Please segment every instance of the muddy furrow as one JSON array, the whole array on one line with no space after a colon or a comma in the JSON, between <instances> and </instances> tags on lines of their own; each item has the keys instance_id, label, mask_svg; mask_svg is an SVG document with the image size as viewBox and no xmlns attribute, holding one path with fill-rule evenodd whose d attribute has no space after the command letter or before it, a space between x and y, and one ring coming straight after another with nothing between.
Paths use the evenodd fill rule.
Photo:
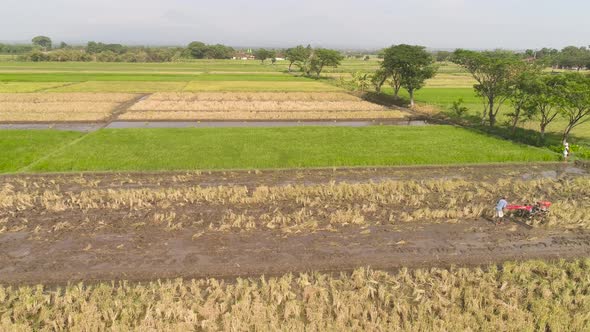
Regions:
<instances>
[{"instance_id":1,"label":"muddy furrow","mask_svg":"<svg viewBox=\"0 0 590 332\"><path fill-rule=\"evenodd\" d=\"M61 284L78 281L125 280L139 281L166 278L192 278L211 277L230 278L241 276L277 275L291 272L314 271L345 271L367 266L377 269L391 270L403 267L420 267L462 265L468 266L502 262L508 260L576 258L590 256L590 232L534 229L511 223L497 226L485 220L454 224L417 224L393 226L347 227L335 232L322 231L287 235L275 231L195 233L189 229L171 232L152 232L140 229L134 232L61 233L58 238L47 241L38 241L30 233L20 232L0 234L0 282L12 284L30 283Z\"/></svg>"}]
</instances>

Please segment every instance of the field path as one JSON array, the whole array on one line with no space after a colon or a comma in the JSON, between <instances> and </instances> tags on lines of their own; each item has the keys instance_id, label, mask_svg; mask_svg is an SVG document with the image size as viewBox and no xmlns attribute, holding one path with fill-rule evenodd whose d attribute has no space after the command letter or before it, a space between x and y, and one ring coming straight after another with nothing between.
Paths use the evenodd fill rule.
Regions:
<instances>
[{"instance_id":1,"label":"field path","mask_svg":"<svg viewBox=\"0 0 590 332\"><path fill-rule=\"evenodd\" d=\"M531 229L515 224L497 226L485 220L456 224L417 224L394 226L380 226L363 229L352 227L335 232L319 232L285 236L277 232L207 233L195 239L190 229L173 232L151 232L147 229L131 233L103 232L91 234L65 232L52 241L37 241L27 233L13 233L0 235L0 283L29 283L62 284L68 282L122 279L138 281L180 277L187 278L211 277L232 278L239 276L278 275L291 272L314 271L347 271L366 266L378 269L390 270L405 267L419 267L499 263L508 260L576 258L590 256L590 232L577 232Z\"/></svg>"}]
</instances>

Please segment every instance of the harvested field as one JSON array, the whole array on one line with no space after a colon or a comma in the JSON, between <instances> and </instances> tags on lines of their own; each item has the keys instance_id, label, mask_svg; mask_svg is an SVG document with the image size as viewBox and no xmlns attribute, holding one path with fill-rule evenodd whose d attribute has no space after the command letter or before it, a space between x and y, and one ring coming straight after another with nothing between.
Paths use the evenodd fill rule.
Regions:
<instances>
[{"instance_id":1,"label":"harvested field","mask_svg":"<svg viewBox=\"0 0 590 332\"><path fill-rule=\"evenodd\" d=\"M53 224L22 223L23 219L29 219L42 209L46 218L53 216L55 222L62 220L64 227L81 227L94 231L101 227L99 223L89 220L81 224L65 222L78 210L85 210L85 217L89 218L96 212L95 219L105 218L105 210L117 216L131 211L133 216L127 223L140 227L180 229L186 226L193 227L203 226L209 231L279 230L285 234L300 231L328 230L349 225L371 226L415 222L457 222L482 218L492 218L492 210L488 207L504 193L523 202L532 202L544 199L554 199L551 215L542 224L570 228L590 228L590 191L590 178L582 177L563 182L547 179L524 181L502 180L490 183L459 180L389 181L377 183L346 183L322 185L261 186L252 189L240 186L155 188L148 190L137 188L101 190L90 187L77 193L65 193L60 190L37 190L31 187L23 192L14 190L8 183L0 191L0 217L6 218L3 223L7 230L30 230L51 231L43 228ZM533 224L542 222L533 219Z\"/></svg>"},{"instance_id":2,"label":"harvested field","mask_svg":"<svg viewBox=\"0 0 590 332\"><path fill-rule=\"evenodd\" d=\"M161 281L146 283L103 283L96 285L78 284L56 289L40 286L0 287L2 298L0 328L4 330L56 330L185 330L220 331L228 330L253 331L346 331L463 331L470 330L493 331L585 331L589 325L590 297L587 291L589 287L590 260L583 260L554 262L530 261L523 263L504 263L502 267L466 268L401 270L395 273L360 268L349 274L334 275L318 273L287 274L279 277L241 278L231 281L215 279Z\"/></svg>"},{"instance_id":3,"label":"harvested field","mask_svg":"<svg viewBox=\"0 0 590 332\"><path fill-rule=\"evenodd\" d=\"M574 258L590 254L590 178L582 172L562 172L558 178L546 177L548 169L508 175L505 169L484 168L449 169L429 179L396 179L408 170L345 170L335 174L337 182L324 183L329 177L320 176L324 171L307 171L300 173L220 172L209 174L202 173L2 176L3 185L0 189L0 253L0 282L63 282L67 280L127 279L138 280L157 278L254 275L263 273L278 274L294 271L321 270L348 270L367 265L382 269L404 266L424 266L452 264L478 264L520 258ZM489 219L494 202L504 193L514 202L528 202L544 198L555 203L547 220L520 221L497 227ZM492 175L487 180L482 174L507 174L499 181ZM446 179L436 179L442 173Z\"/></svg>"},{"instance_id":4,"label":"harvested field","mask_svg":"<svg viewBox=\"0 0 590 332\"><path fill-rule=\"evenodd\" d=\"M109 117L115 109L125 102L133 100L138 95L128 94L91 94L87 93L77 94L62 94L33 93L29 94L0 94L0 122L19 122L86 121L91 122L102 121Z\"/></svg>"},{"instance_id":5,"label":"harvested field","mask_svg":"<svg viewBox=\"0 0 590 332\"><path fill-rule=\"evenodd\" d=\"M370 103L348 94L340 93L211 93L195 94L185 93L167 94L159 93L132 106L129 111L121 116L120 120L314 120L325 119L330 120L353 119L380 119L403 118L406 114L402 112L389 110L382 106Z\"/></svg>"},{"instance_id":6,"label":"harvested field","mask_svg":"<svg viewBox=\"0 0 590 332\"><path fill-rule=\"evenodd\" d=\"M237 92L242 91L263 92L264 91L287 92L315 92L344 91L340 88L332 85L310 80L308 81L293 82L281 81L250 81L245 80L241 81L190 81L183 91L191 92L210 91L233 91Z\"/></svg>"},{"instance_id":7,"label":"harvested field","mask_svg":"<svg viewBox=\"0 0 590 332\"><path fill-rule=\"evenodd\" d=\"M331 111L335 112L342 111L382 111L387 109L381 106L362 101L276 101L152 101L148 99L135 104L130 110L133 111L210 111L227 112L234 111L251 112L255 111L260 112L288 112L292 111L311 112Z\"/></svg>"},{"instance_id":8,"label":"harvested field","mask_svg":"<svg viewBox=\"0 0 590 332\"><path fill-rule=\"evenodd\" d=\"M149 101L174 101L187 102L210 101L222 101L226 102L235 101L358 101L362 101L357 97L347 93L329 92L239 92L210 92L190 93L184 92L182 93L155 93L149 97Z\"/></svg>"},{"instance_id":9,"label":"harvested field","mask_svg":"<svg viewBox=\"0 0 590 332\"><path fill-rule=\"evenodd\" d=\"M379 119L399 119L403 118L407 115L399 111L364 111L360 112L350 111L285 111L281 112L265 111L240 111L236 112L228 111L219 112L211 111L139 111L135 112L127 112L118 117L119 120L142 121L188 120L192 120L196 121L203 120L221 121L226 120L244 121L257 120L341 120L358 119L362 120Z\"/></svg>"}]
</instances>

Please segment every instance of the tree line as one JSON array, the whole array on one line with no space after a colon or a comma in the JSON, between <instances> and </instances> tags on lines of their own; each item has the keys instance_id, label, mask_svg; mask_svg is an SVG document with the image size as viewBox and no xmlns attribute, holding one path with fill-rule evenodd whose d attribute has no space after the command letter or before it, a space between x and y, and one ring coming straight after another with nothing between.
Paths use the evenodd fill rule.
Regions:
<instances>
[{"instance_id":1,"label":"tree line","mask_svg":"<svg viewBox=\"0 0 590 332\"><path fill-rule=\"evenodd\" d=\"M580 70L585 69L590 69L590 48L584 46L580 47L574 46L568 46L560 50L552 48L544 48L537 50L528 49L523 52L513 52L522 59L531 62L536 62L542 65L558 69ZM432 53L438 62L451 61L454 53L451 51L438 50Z\"/></svg>"},{"instance_id":2,"label":"tree line","mask_svg":"<svg viewBox=\"0 0 590 332\"><path fill-rule=\"evenodd\" d=\"M108 44L100 42L91 41L85 46L71 46L62 42L58 47L54 47L51 38L44 36L33 37L31 45L6 45L0 44L0 53L20 54L19 60L26 61L55 61L59 62L72 61L87 62L91 61L106 62L165 62L178 61L184 59L232 59L239 53L232 47L220 44L209 45L199 41L191 42L185 47L153 47L127 46L120 44ZM345 57L339 51L321 48L315 49L308 45L307 47L299 46L285 50L269 50L262 48L252 51L250 55L263 63L268 60L275 64L278 55L284 56L289 62L289 72L295 66L306 75L319 77L324 68L329 66L337 67Z\"/></svg>"},{"instance_id":3,"label":"tree line","mask_svg":"<svg viewBox=\"0 0 590 332\"><path fill-rule=\"evenodd\" d=\"M565 143L573 129L581 124L590 120L590 76L584 73L576 72L545 72L543 63L525 61L517 54L500 50L480 52L458 49L453 54L450 60L461 66L469 72L477 82L474 86L476 94L482 98L483 104L482 123L486 123L490 126L495 126L503 105L508 102L513 106L513 112L506 115L511 119L510 124L513 134L518 124L524 121L537 120L539 127L540 141L544 141L546 128L558 118L564 119L566 124L562 133L562 139Z\"/></svg>"},{"instance_id":4,"label":"tree line","mask_svg":"<svg viewBox=\"0 0 590 332\"><path fill-rule=\"evenodd\" d=\"M527 49L524 54L529 58L551 67L560 69L581 70L590 68L590 49L586 47L567 46L561 50L550 48L544 48L538 51Z\"/></svg>"},{"instance_id":5,"label":"tree line","mask_svg":"<svg viewBox=\"0 0 590 332\"><path fill-rule=\"evenodd\" d=\"M532 59L525 54L499 50L493 51L475 51L459 49L452 52L444 53L444 61L451 61L460 66L470 73L477 82L474 86L474 92L482 99L483 109L481 116L481 122L492 127L497 126L497 120L505 104L512 105L512 112L505 114L509 121L509 129L514 134L518 125L524 122L537 121L539 131L539 143L544 142L547 127L556 120L562 119L566 122L562 132L562 139L565 143L574 128L590 120L590 75L576 71L562 72L546 72L547 62L537 59ZM426 80L435 76L437 69L436 61L440 60L438 53L427 52L426 47L402 44L383 49L378 55L383 59L379 69L372 73L353 73L353 83L361 92L372 85L378 94L386 83L391 86L394 96L398 97L400 91L403 87L408 92L410 99L410 107L414 107L414 93L425 85ZM467 110L461 107L460 102L455 102L454 107L459 114Z\"/></svg>"}]
</instances>

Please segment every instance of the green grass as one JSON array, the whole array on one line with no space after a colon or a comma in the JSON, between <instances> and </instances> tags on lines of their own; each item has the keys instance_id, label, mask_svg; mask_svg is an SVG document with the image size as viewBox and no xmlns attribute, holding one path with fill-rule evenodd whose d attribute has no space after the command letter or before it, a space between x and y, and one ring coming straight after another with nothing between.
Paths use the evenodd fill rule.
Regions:
<instances>
[{"instance_id":1,"label":"green grass","mask_svg":"<svg viewBox=\"0 0 590 332\"><path fill-rule=\"evenodd\" d=\"M24 93L42 91L52 88L62 86L67 83L59 82L0 82L0 93Z\"/></svg>"},{"instance_id":2,"label":"green grass","mask_svg":"<svg viewBox=\"0 0 590 332\"><path fill-rule=\"evenodd\" d=\"M52 152L59 147L62 146L83 135L82 133L76 132L45 130L0 130L0 172L13 172Z\"/></svg>"},{"instance_id":3,"label":"green grass","mask_svg":"<svg viewBox=\"0 0 590 332\"><path fill-rule=\"evenodd\" d=\"M286 62L280 62L275 65L271 65L269 61L263 65L258 61L226 60L193 60L191 61L169 63L111 63L89 62L0 62L0 72L5 71L40 71L44 70L61 71L70 71L74 72L83 71L129 72L185 72L189 71L204 72L211 72L215 71L224 72L248 72L252 73L265 72L277 72L286 70L288 65Z\"/></svg>"},{"instance_id":4,"label":"green grass","mask_svg":"<svg viewBox=\"0 0 590 332\"><path fill-rule=\"evenodd\" d=\"M116 171L121 170L136 171L159 170L224 169L247 169L352 166L373 166L512 162L557 160L558 156L546 150L515 144L451 126L430 126L426 127L376 127L354 128L332 127L266 128L164 129L105 129L92 133L83 140L65 149L51 158L35 164L32 171Z\"/></svg>"},{"instance_id":5,"label":"green grass","mask_svg":"<svg viewBox=\"0 0 590 332\"><path fill-rule=\"evenodd\" d=\"M340 88L320 82L311 80L289 82L283 81L272 82L264 81L204 81L182 82L135 82L125 81L121 82L117 81L110 82L102 81L96 81L62 84L54 88L49 87L42 91L49 92L118 92L141 93L166 92L187 91L187 92L210 91L243 91L254 92L273 91L288 92L292 91L309 92L342 91ZM28 83L21 83L21 90L25 90ZM33 87L41 83L30 83ZM11 91L14 92L27 92L25 91ZM0 90L3 84L0 83Z\"/></svg>"},{"instance_id":6,"label":"green grass","mask_svg":"<svg viewBox=\"0 0 590 332\"><path fill-rule=\"evenodd\" d=\"M181 91L186 87L189 82L133 82L125 81L121 82L117 81L110 82L100 81L93 81L89 82L83 82L71 84L45 90L47 92L117 92L140 93L165 92L172 92Z\"/></svg>"},{"instance_id":7,"label":"green grass","mask_svg":"<svg viewBox=\"0 0 590 332\"><path fill-rule=\"evenodd\" d=\"M310 81L310 79L302 77L296 77L291 75L285 74L278 75L274 74L226 74L203 74L199 73L191 74L175 74L155 73L151 74L141 73L89 73L85 72L73 73L55 72L53 73L0 73L0 82L74 82L97 81L195 81Z\"/></svg>"}]
</instances>

